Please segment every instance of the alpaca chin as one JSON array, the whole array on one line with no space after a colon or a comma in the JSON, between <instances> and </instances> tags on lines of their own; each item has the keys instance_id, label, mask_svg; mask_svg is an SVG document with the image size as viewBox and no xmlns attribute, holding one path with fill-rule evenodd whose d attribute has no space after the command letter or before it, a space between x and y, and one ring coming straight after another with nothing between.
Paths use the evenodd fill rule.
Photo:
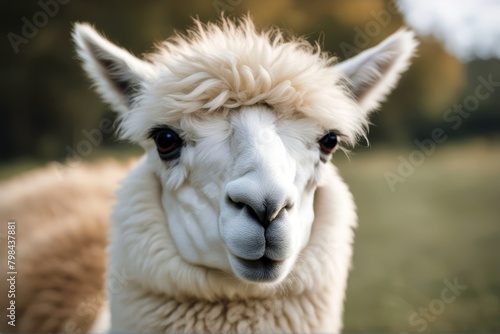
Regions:
<instances>
[{"instance_id":1,"label":"alpaca chin","mask_svg":"<svg viewBox=\"0 0 500 334\"><path fill-rule=\"evenodd\" d=\"M239 278L250 283L270 283L279 284L286 277L290 270L290 260L284 261L277 261L264 257L257 260L248 260L234 257L230 257L230 262L234 272Z\"/></svg>"}]
</instances>

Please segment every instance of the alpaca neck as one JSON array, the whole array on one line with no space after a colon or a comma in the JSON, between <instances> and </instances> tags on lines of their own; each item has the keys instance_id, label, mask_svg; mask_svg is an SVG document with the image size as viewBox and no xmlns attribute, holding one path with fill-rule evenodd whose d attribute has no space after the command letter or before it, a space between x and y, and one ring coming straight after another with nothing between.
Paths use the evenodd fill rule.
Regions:
<instances>
[{"instance_id":1,"label":"alpaca neck","mask_svg":"<svg viewBox=\"0 0 500 334\"><path fill-rule=\"evenodd\" d=\"M330 290L326 288L322 290L304 292L300 295L262 298L238 299L233 300L223 299L210 301L196 298L189 298L179 299L165 294L153 295L143 287L138 285L133 287L133 293L129 294L126 299L119 302L122 306L133 302L134 307L130 309L123 309L118 312L113 313L113 330L136 330L156 332L213 333L232 332L236 333L261 332L296 332L335 331L341 327L340 316L335 315L340 312L336 308L335 301Z\"/></svg>"}]
</instances>

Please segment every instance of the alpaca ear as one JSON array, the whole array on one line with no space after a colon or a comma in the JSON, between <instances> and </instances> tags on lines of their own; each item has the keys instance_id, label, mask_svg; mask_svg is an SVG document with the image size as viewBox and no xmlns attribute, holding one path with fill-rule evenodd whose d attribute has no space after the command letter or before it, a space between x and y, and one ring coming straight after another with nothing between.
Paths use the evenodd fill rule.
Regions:
<instances>
[{"instance_id":1,"label":"alpaca ear","mask_svg":"<svg viewBox=\"0 0 500 334\"><path fill-rule=\"evenodd\" d=\"M93 27L88 24L75 23L72 36L75 43L77 52L79 57L83 63L83 67L92 80L103 99L112 106L112 108L119 112L123 112L129 109L136 92L140 87L141 83L149 78L153 74L151 64L139 59L123 49L110 42L100 35Z\"/></svg>"},{"instance_id":2,"label":"alpaca ear","mask_svg":"<svg viewBox=\"0 0 500 334\"><path fill-rule=\"evenodd\" d=\"M377 108L398 82L400 76L408 67L410 63L410 59L414 54L418 44L414 37L414 33L405 29L401 29L376 46L369 49L359 54L352 58L335 65L332 69L336 72L344 74L348 81L348 85L355 98L363 110L367 113Z\"/></svg>"}]
</instances>

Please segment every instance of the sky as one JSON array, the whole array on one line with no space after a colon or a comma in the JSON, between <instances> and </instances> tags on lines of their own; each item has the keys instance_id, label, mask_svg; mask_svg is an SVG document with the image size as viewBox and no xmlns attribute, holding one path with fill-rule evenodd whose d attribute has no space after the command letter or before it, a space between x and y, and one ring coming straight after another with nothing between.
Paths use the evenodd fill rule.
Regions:
<instances>
[{"instance_id":1,"label":"sky","mask_svg":"<svg viewBox=\"0 0 500 334\"><path fill-rule=\"evenodd\" d=\"M500 58L500 0L399 0L400 9L403 13L406 23L420 35L434 37L442 42L450 52L465 62L478 58L482 59L495 58Z\"/></svg>"}]
</instances>

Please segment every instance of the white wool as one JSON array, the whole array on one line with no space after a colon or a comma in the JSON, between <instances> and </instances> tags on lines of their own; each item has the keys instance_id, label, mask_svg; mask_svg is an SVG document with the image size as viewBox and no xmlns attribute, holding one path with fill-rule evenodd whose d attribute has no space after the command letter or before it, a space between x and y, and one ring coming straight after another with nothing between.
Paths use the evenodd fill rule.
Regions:
<instances>
[{"instance_id":1,"label":"white wool","mask_svg":"<svg viewBox=\"0 0 500 334\"><path fill-rule=\"evenodd\" d=\"M111 234L111 267L126 272L135 277L133 285L111 296L113 329L119 332L127 330L201 332L337 332L342 326L342 306L345 294L345 288L352 252L353 228L356 224L356 215L352 196L332 165L325 171L325 185L318 189L315 198L315 219L308 245L302 252L293 270L279 286L247 284L217 270L189 265L181 257L164 222L165 218L159 202L159 191L156 177L143 160L131 173L118 194L119 207L113 215L113 224ZM258 307L272 320L259 324ZM233 323L230 318L231 313L235 319ZM282 328L281 317L286 326ZM310 314L304 317L309 307Z\"/></svg>"},{"instance_id":2,"label":"white wool","mask_svg":"<svg viewBox=\"0 0 500 334\"><path fill-rule=\"evenodd\" d=\"M346 62L332 65L337 61L301 39L285 39L279 30L257 31L248 17L236 23L224 18L218 24L197 25L186 35L177 35L159 46L156 52L141 60L107 41L87 25L76 25L74 36L85 68L103 96L120 114L122 136L142 145L147 154L123 182L112 218L110 249L110 271L125 271L134 277L134 283L110 295L111 325L113 331L197 332L337 332L341 329L343 302L352 251L353 228L356 224L355 208L351 195L319 142L329 132L337 134L340 141L353 145L366 132L369 112L377 108L406 68L416 46L411 33L400 31L379 45ZM171 160L162 160L150 135L152 128L168 127L182 138L180 156Z\"/></svg>"}]
</instances>

